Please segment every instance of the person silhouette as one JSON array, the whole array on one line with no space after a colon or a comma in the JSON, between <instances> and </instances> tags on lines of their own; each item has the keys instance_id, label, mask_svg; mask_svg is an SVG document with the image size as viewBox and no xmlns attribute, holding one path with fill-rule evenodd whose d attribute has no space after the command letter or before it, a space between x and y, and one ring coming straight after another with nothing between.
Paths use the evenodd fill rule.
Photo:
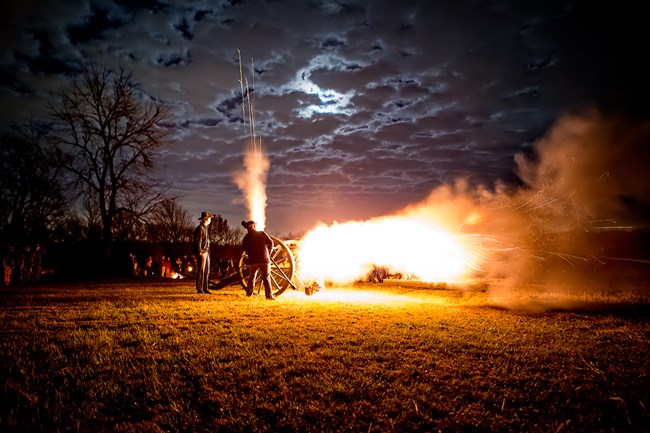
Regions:
<instances>
[{"instance_id":1,"label":"person silhouette","mask_svg":"<svg viewBox=\"0 0 650 433\"><path fill-rule=\"evenodd\" d=\"M194 252L198 266L196 270L196 289L197 293L211 294L209 290L208 291L210 267L210 244L209 231L208 227L211 222L213 215L207 211L203 211L199 219L200 223L194 230L193 246Z\"/></svg>"},{"instance_id":2,"label":"person silhouette","mask_svg":"<svg viewBox=\"0 0 650 433\"><path fill-rule=\"evenodd\" d=\"M265 292L265 296L267 300L275 300L271 289L270 274L270 254L274 245L272 238L265 232L256 230L256 225L254 221L241 221L242 226L247 229L247 233L243 239L242 245L248 257L249 277L247 284L246 295L250 297L253 295L254 287L254 283L258 273L260 274L263 284Z\"/></svg>"}]
</instances>

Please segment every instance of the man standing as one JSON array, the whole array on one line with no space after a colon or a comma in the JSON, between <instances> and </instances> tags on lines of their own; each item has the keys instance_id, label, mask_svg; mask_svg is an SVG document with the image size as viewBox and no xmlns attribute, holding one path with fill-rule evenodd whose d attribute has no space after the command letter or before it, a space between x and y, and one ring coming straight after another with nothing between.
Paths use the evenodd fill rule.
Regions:
<instances>
[{"instance_id":1,"label":"man standing","mask_svg":"<svg viewBox=\"0 0 650 433\"><path fill-rule=\"evenodd\" d=\"M196 289L199 294L204 293L208 294L211 293L208 289L210 266L210 243L208 227L213 216L207 211L203 211L199 220L202 222L194 229L193 248L197 263L196 276Z\"/></svg>"},{"instance_id":2,"label":"man standing","mask_svg":"<svg viewBox=\"0 0 650 433\"><path fill-rule=\"evenodd\" d=\"M10 286L12 279L12 275L15 267L14 256L14 246L9 246L3 258L4 278L4 286Z\"/></svg>"},{"instance_id":3,"label":"man standing","mask_svg":"<svg viewBox=\"0 0 650 433\"><path fill-rule=\"evenodd\" d=\"M265 296L267 300L275 300L271 289L270 274L270 252L272 251L274 244L270 236L265 231L257 231L253 221L242 221L242 226L247 229L248 233L244 237L242 242L243 248L248 257L249 275L247 286L246 295L250 297L253 293L255 280L259 272L261 276L265 291Z\"/></svg>"},{"instance_id":4,"label":"man standing","mask_svg":"<svg viewBox=\"0 0 650 433\"><path fill-rule=\"evenodd\" d=\"M32 252L32 258L31 281L37 283L40 279L41 274L42 270L42 256L45 252L41 245L37 243L34 248Z\"/></svg>"}]
</instances>

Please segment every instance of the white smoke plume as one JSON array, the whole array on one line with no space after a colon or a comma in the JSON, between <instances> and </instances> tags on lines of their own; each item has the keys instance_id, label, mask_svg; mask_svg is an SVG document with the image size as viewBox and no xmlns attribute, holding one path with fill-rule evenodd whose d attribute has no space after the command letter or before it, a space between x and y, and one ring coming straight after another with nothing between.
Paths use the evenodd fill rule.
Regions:
<instances>
[{"instance_id":1,"label":"white smoke plume","mask_svg":"<svg viewBox=\"0 0 650 433\"><path fill-rule=\"evenodd\" d=\"M258 149L251 148L244 153L244 166L242 170L235 174L234 181L244 195L249 213L249 218L256 222L257 229L261 230L265 229L267 199L266 190L266 184L267 176L270 165L268 158Z\"/></svg>"},{"instance_id":2,"label":"white smoke plume","mask_svg":"<svg viewBox=\"0 0 650 433\"><path fill-rule=\"evenodd\" d=\"M244 165L243 170L235 174L234 180L236 184L244 194L249 214L249 219L253 220L259 230L265 230L267 200L266 189L266 181L270 163L262 149L262 142L256 131L254 85L254 63L251 57L251 68L253 89L250 88L248 79L244 77L240 50L238 49L239 68L240 78L239 82L242 101L242 115L243 125L249 136L249 147L244 153Z\"/></svg>"}]
</instances>

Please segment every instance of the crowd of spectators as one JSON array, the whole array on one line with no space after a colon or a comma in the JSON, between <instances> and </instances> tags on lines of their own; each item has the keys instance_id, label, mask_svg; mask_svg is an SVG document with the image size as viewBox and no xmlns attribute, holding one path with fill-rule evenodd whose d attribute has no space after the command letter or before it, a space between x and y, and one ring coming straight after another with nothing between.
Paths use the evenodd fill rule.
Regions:
<instances>
[{"instance_id":1,"label":"crowd of spectators","mask_svg":"<svg viewBox=\"0 0 650 433\"><path fill-rule=\"evenodd\" d=\"M18 247L8 244L3 254L3 283L4 287L13 286L35 284L42 280L43 276L53 271L44 269L42 265L45 248L39 243L34 244L25 244ZM172 279L191 277L195 276L196 260L192 254L174 257L170 255L163 255L156 259L153 255L145 254L139 257L130 252L128 257L131 275L136 277L155 276ZM217 258L214 263L211 270L211 277L219 279L224 278L236 272L235 261L231 258Z\"/></svg>"},{"instance_id":2,"label":"crowd of spectators","mask_svg":"<svg viewBox=\"0 0 650 433\"><path fill-rule=\"evenodd\" d=\"M6 249L3 256L3 263L4 277L3 282L4 286L34 284L39 282L43 273L42 264L42 259L45 249L38 243L33 245L25 244L22 249L16 249L13 245L9 245Z\"/></svg>"},{"instance_id":3,"label":"crowd of spectators","mask_svg":"<svg viewBox=\"0 0 650 433\"><path fill-rule=\"evenodd\" d=\"M136 254L130 253L129 258L131 265L132 275L136 277L147 276L156 276L175 279L189 277L193 277L197 266L196 259L193 255L185 255L174 258L169 255L163 255L158 259L154 259L153 255L144 255L139 258ZM231 274L236 271L233 258L223 259L219 258L215 262L210 274L216 278L223 278Z\"/></svg>"}]
</instances>

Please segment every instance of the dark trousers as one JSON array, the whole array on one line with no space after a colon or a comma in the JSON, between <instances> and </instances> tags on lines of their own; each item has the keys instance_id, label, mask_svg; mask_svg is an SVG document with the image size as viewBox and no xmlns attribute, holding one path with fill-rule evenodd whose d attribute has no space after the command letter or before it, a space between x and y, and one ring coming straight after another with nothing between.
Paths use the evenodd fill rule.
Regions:
<instances>
[{"instance_id":1,"label":"dark trousers","mask_svg":"<svg viewBox=\"0 0 650 433\"><path fill-rule=\"evenodd\" d=\"M196 287L197 293L207 292L208 290L209 275L210 269L210 257L209 252L205 252L197 255L197 267L198 265L196 276Z\"/></svg>"},{"instance_id":2,"label":"dark trousers","mask_svg":"<svg viewBox=\"0 0 650 433\"><path fill-rule=\"evenodd\" d=\"M247 294L252 294L254 290L255 280L258 274L258 272L262 280L265 291L265 296L268 298L274 297L273 296L270 279L270 263L258 263L254 264L249 264L249 279L247 285Z\"/></svg>"}]
</instances>

